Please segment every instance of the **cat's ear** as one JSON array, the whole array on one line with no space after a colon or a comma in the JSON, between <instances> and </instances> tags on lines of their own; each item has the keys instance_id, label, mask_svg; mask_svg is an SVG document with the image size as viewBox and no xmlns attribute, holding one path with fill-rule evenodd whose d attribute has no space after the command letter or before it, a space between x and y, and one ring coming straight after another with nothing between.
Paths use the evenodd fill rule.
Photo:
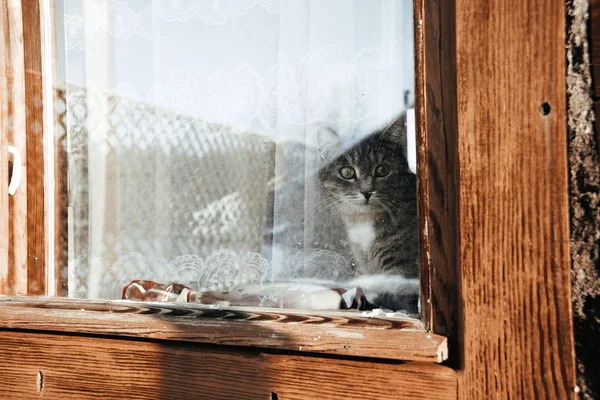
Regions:
<instances>
[{"instance_id":1,"label":"cat's ear","mask_svg":"<svg viewBox=\"0 0 600 400\"><path fill-rule=\"evenodd\" d=\"M406 113L404 112L393 121L382 131L382 135L394 142L402 146L406 146Z\"/></svg>"},{"instance_id":2,"label":"cat's ear","mask_svg":"<svg viewBox=\"0 0 600 400\"><path fill-rule=\"evenodd\" d=\"M317 129L317 141L319 148L320 153L322 158L328 160L332 159L335 155L339 153L341 146L341 139L337 132L332 128L324 125L320 125Z\"/></svg>"}]
</instances>

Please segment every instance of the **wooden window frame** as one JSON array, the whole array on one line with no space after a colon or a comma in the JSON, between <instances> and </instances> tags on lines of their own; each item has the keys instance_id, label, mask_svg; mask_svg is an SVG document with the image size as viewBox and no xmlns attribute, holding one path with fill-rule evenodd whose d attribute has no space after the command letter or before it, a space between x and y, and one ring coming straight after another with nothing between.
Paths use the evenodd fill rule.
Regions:
<instances>
[{"instance_id":1,"label":"wooden window frame","mask_svg":"<svg viewBox=\"0 0 600 400\"><path fill-rule=\"evenodd\" d=\"M56 298L15 298L0 299L0 318L13 328L23 329L33 326L28 318L21 318L26 309L36 308L38 329L61 332L78 331L91 334L111 332L124 336L180 340L207 343L252 346L285 350L410 361L422 361L440 363L448 359L447 337L430 332L426 323L414 318L398 318L364 317L360 313L344 312L305 312L244 307L240 308L232 307L217 311L207 306L188 304L149 304L116 300L99 302ZM35 255L42 260L33 262L34 257L28 257L26 265L15 259L13 274L24 286L10 285L1 292L43 295L64 292L60 257L48 251L50 237L58 244L61 240L55 234L65 234L59 217L55 218L54 235L44 237L45 231L40 232L39 216L46 212L43 174L36 173L45 169L42 141L34 139L40 132L33 132L32 125L53 124L53 119L42 120L42 111L36 114L20 116L27 134L18 145L26 156L26 164L35 159L35 174L28 169L27 190L18 194L26 200L14 199L17 206L11 215L21 215L27 219L26 240L13 240L12 247L22 246L20 253ZM29 55L24 64L25 79L21 85L25 93L22 103L29 105L26 97L44 97L44 84L50 84L52 78L42 70L42 63L54 58L44 57L41 36L45 16L38 0L26 0L22 10L9 9L14 15L13 21L22 19L23 27L29 27L23 33L24 41L14 45L16 59L21 52ZM52 170L57 190L64 189L64 176L55 166ZM55 262L54 273L49 273L49 263L44 263L44 257ZM44 103L48 109L53 105L53 98L46 95ZM100 310L108 314L107 324L97 324L105 318ZM60 161L64 158L55 150L54 159ZM57 204L53 203L54 213L59 213ZM55 193L54 199L64 198L59 193ZM89 327L92 319L98 329ZM161 320L156 322L156 314L161 314ZM21 29L17 21L15 30ZM421 219L420 224L425 224L425 219ZM193 333L186 332L193 327ZM121 325L113 330L115 324Z\"/></svg>"},{"instance_id":2,"label":"wooden window frame","mask_svg":"<svg viewBox=\"0 0 600 400\"><path fill-rule=\"evenodd\" d=\"M248 308L209 309L197 306L115 301L87 301L38 297L0 296L0 335L29 354L41 343L65 349L58 339L68 334L74 344L89 345L90 335L103 343L81 354L97 354L112 344L125 353L129 342L141 353L146 339L184 353L213 354L229 362L252 350L280 360L275 372L285 371L284 361L313 370L330 363L343 373L366 367L363 377L372 378L389 370L391 380L402 379L415 384L414 398L428 398L428 385L443 384L435 398L481 398L491 393L512 397L535 397L575 398L575 376L569 272L564 33L564 4L558 1L514 0L490 4L487 0L414 0L418 147L422 273L422 320L353 317L347 313L314 313ZM5 187L0 188L0 239L0 268L0 293L37 295L58 292L48 272L48 244L57 242L40 226L44 213L53 212L39 177L47 170L36 127L45 114L37 108L27 108L32 98L49 94L42 43L47 39L41 15L50 13L45 0L10 1L0 0L3 25L1 59L10 61L0 65L0 86L12 97L2 96L0 126L0 151L4 154L9 141L22 149L27 167L26 182L19 195L8 199ZM382 384L369 388L342 376L339 380L374 395L407 394ZM319 389L297 383L306 389L329 395L346 389L325 384ZM20 377L16 367L4 367L6 376ZM7 165L0 166L0 181L8 181ZM550 114L539 112L543 102L551 106ZM83 356L72 354L64 362L75 362ZM16 363L26 369L32 366L25 361ZM195 342L192 350L180 342ZM447 367L428 364L445 361ZM333 358L319 359L317 352ZM396 360L414 361L397 365Z\"/></svg>"}]
</instances>

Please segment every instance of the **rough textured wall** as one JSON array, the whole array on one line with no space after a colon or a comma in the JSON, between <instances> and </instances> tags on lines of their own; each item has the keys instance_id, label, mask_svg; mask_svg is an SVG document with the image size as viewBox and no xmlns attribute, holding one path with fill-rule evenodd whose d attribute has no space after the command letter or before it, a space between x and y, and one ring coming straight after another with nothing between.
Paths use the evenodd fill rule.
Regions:
<instances>
[{"instance_id":1,"label":"rough textured wall","mask_svg":"<svg viewBox=\"0 0 600 400\"><path fill-rule=\"evenodd\" d=\"M575 334L578 369L578 381L583 399L600 398L600 346L594 342L599 339L600 327L600 168L597 145L593 128L594 116L591 87L590 62L587 29L589 4L588 0L568 0L566 4L567 20L567 58L568 64L567 79L568 125L570 185L572 278Z\"/></svg>"}]
</instances>

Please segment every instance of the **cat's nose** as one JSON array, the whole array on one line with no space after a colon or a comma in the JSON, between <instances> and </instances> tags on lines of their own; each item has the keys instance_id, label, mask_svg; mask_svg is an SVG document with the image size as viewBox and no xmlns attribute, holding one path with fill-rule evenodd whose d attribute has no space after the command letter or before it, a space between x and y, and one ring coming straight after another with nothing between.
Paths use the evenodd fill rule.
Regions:
<instances>
[{"instance_id":1,"label":"cat's nose","mask_svg":"<svg viewBox=\"0 0 600 400\"><path fill-rule=\"evenodd\" d=\"M374 192L372 191L363 191L361 192L365 198L366 202L367 201L370 199Z\"/></svg>"}]
</instances>

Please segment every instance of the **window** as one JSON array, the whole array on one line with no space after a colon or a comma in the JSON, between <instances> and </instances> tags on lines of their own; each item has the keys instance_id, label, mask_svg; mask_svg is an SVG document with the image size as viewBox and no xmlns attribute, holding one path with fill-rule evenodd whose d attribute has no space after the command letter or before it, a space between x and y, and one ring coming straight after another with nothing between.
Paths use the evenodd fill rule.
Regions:
<instances>
[{"instance_id":1,"label":"window","mask_svg":"<svg viewBox=\"0 0 600 400\"><path fill-rule=\"evenodd\" d=\"M54 177L66 190L58 194L60 241L57 276L61 296L84 298L188 301L209 304L328 310L381 308L417 315L419 287L416 169L414 129L414 53L412 1L403 0L366 2L352 1L244 2L63 1L56 2L55 137L60 139L58 157L65 161Z\"/></svg>"},{"instance_id":2,"label":"window","mask_svg":"<svg viewBox=\"0 0 600 400\"><path fill-rule=\"evenodd\" d=\"M25 131L12 129L8 139L27 165L26 182L10 197L9 252L2 292L8 294L48 294L56 299L6 299L6 313L29 307L52 309L44 319L46 329L69 331L75 326L63 317L66 310L82 310L80 324L88 334L114 331L113 310L124 313L118 333L137 336L141 332L125 313L141 313L151 337L188 340L181 328L191 322L195 341L325 353L442 362L447 356L446 338L428 332L428 301L420 319L417 235L425 220L417 220L416 156L412 4L406 1L352 2L240 3L238 8L221 9L222 1L208 4L171 2L57 1L10 11L14 29L25 29L23 45L6 40L7 56L17 63L7 68L8 106L27 100L27 112L22 116L15 107L6 115L27 127ZM150 328L159 312L177 318L176 327L159 333ZM389 274L368 257L375 253L392 267ZM99 311L108 312L106 323L97 324ZM330 15L336 15L339 23L329 26ZM389 239L388 246L372 247ZM199 321L186 319L191 312Z\"/></svg>"}]
</instances>

